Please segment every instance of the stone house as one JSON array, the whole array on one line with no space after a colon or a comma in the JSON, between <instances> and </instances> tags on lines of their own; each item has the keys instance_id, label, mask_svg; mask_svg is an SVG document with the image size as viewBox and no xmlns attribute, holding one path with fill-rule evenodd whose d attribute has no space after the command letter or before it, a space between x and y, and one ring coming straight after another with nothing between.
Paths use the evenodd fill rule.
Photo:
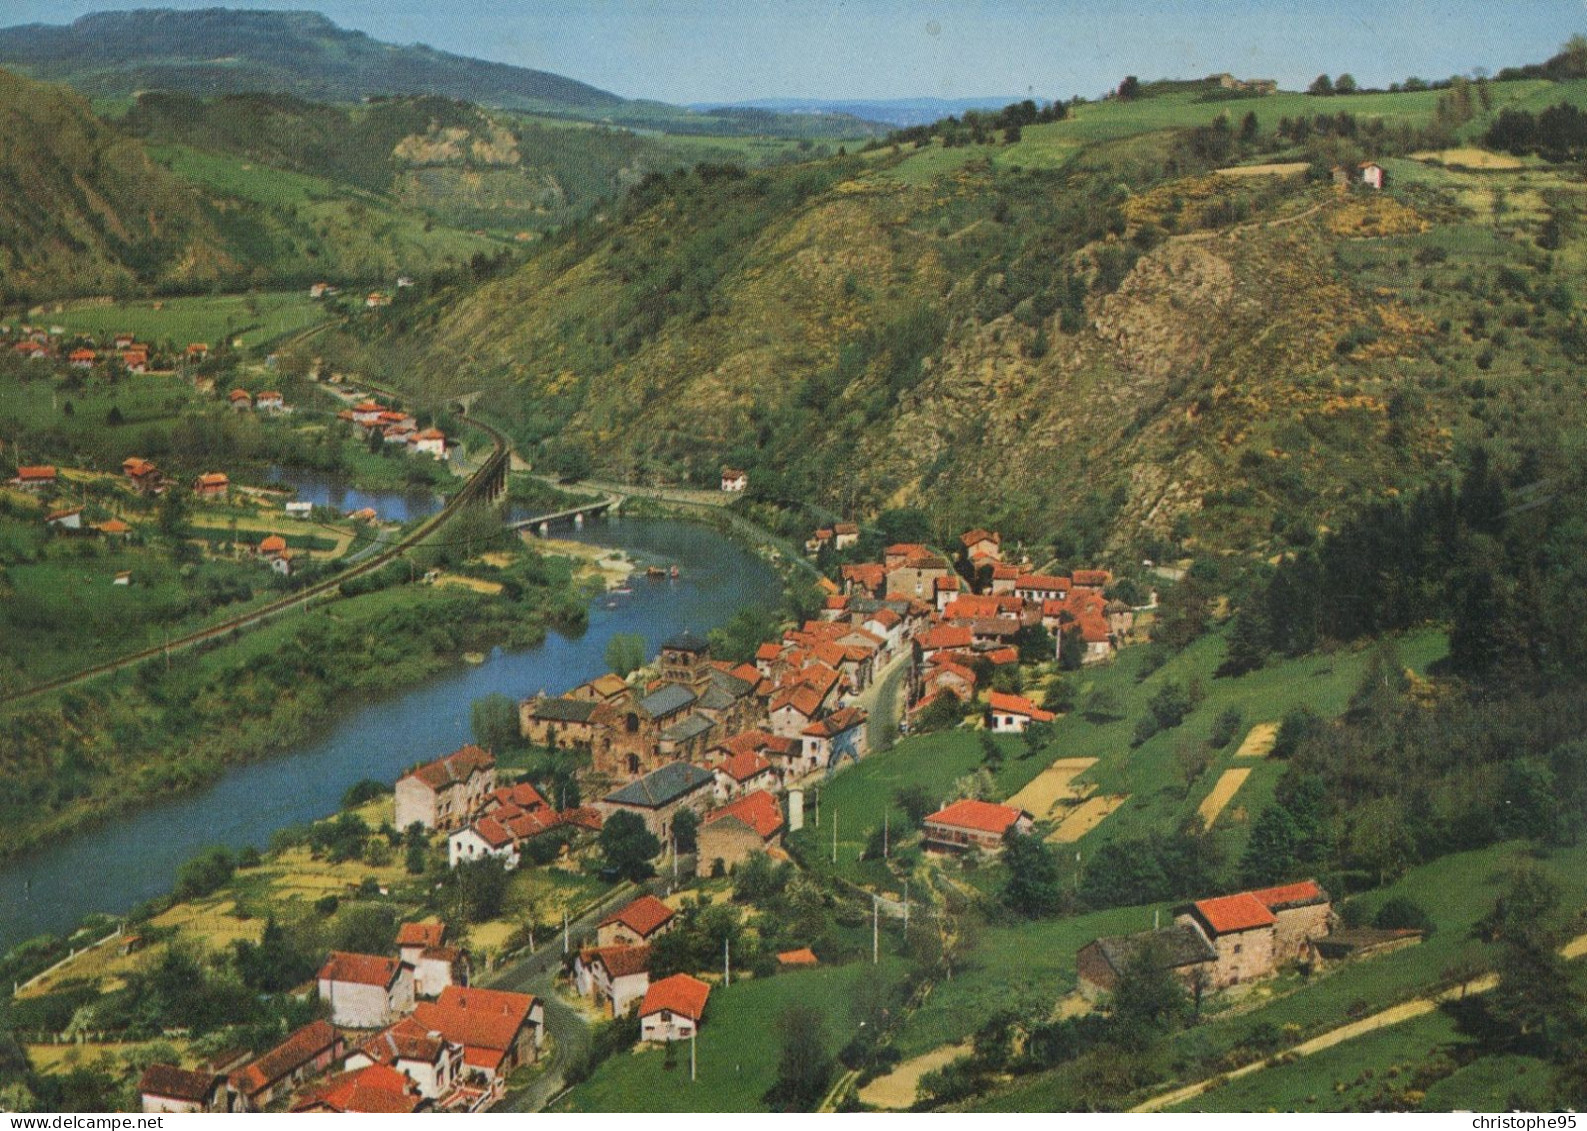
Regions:
<instances>
[{"instance_id":1,"label":"stone house","mask_svg":"<svg viewBox=\"0 0 1587 1131\"><path fill-rule=\"evenodd\" d=\"M731 870L756 853L780 847L785 824L781 809L774 795L764 791L756 791L744 795L737 800L708 814L698 831L697 872L708 876L720 865L725 870Z\"/></svg>"},{"instance_id":2,"label":"stone house","mask_svg":"<svg viewBox=\"0 0 1587 1131\"><path fill-rule=\"evenodd\" d=\"M1176 923L1160 930L1146 931L1130 935L1099 938L1081 948L1077 955L1078 988L1083 996L1092 1001L1115 991L1120 977L1140 950L1149 945L1155 945L1163 962L1184 987L1193 993L1200 989L1210 988L1217 957L1216 951L1201 932L1189 924Z\"/></svg>"},{"instance_id":3,"label":"stone house","mask_svg":"<svg viewBox=\"0 0 1587 1131\"><path fill-rule=\"evenodd\" d=\"M231 1075L231 1086L237 1097L238 1111L262 1111L276 1099L288 1093L304 1081L324 1072L344 1055L345 1040L328 1021L318 1020L294 1031L282 1043Z\"/></svg>"},{"instance_id":4,"label":"stone house","mask_svg":"<svg viewBox=\"0 0 1587 1131\"><path fill-rule=\"evenodd\" d=\"M605 917L597 927L597 945L601 948L644 945L670 930L675 924L675 911L652 895L644 895Z\"/></svg>"},{"instance_id":5,"label":"stone house","mask_svg":"<svg viewBox=\"0 0 1587 1131\"><path fill-rule=\"evenodd\" d=\"M433 1101L447 1095L457 1087L464 1074L464 1051L462 1045L427 1029L413 1018L409 1017L400 1020L349 1054L345 1066L350 1071L373 1065L382 1065L401 1073L411 1081L420 1096Z\"/></svg>"},{"instance_id":6,"label":"stone house","mask_svg":"<svg viewBox=\"0 0 1587 1131\"><path fill-rule=\"evenodd\" d=\"M688 808L703 816L714 799L715 776L711 772L686 762L672 762L605 796L597 806L605 820L622 811L635 813L643 819L648 830L665 844L670 837L673 818L680 809Z\"/></svg>"},{"instance_id":7,"label":"stone house","mask_svg":"<svg viewBox=\"0 0 1587 1131\"><path fill-rule=\"evenodd\" d=\"M1197 901L1176 913L1176 922L1194 926L1208 940L1216 955L1212 976L1212 988L1221 989L1268 976L1277 970L1278 962L1275 945L1276 918L1271 910L1250 892Z\"/></svg>"},{"instance_id":8,"label":"stone house","mask_svg":"<svg viewBox=\"0 0 1587 1131\"><path fill-rule=\"evenodd\" d=\"M465 824L486 795L496 788L495 760L491 754L471 743L444 757L412 769L399 778L395 787L395 827L404 831L415 822L428 829L449 830Z\"/></svg>"}]
</instances>

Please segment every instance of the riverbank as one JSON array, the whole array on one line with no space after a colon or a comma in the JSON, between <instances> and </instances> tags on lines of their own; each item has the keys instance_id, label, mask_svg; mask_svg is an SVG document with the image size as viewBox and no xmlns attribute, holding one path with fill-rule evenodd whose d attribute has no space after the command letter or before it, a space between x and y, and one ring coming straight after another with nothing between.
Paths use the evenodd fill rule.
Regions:
<instances>
[{"instance_id":1,"label":"riverbank","mask_svg":"<svg viewBox=\"0 0 1587 1131\"><path fill-rule=\"evenodd\" d=\"M578 615L576 624L548 614L529 631L523 615L510 618L521 634L489 637L505 647L475 666L462 662L462 653L478 649L491 626L466 624L479 611L511 607L507 596L485 597L452 586L409 585L307 612L230 642L223 653L174 658L169 675L156 663L80 696L81 733L101 736L87 752L99 762L116 749L105 736L122 719L155 729L165 765L150 765L147 756L116 766L123 787L73 799L70 815L54 814L43 842L44 822L34 823L34 850L0 864L0 905L20 912L0 922L0 950L41 932L60 934L90 912L122 913L135 903L168 890L178 867L206 845L261 846L276 828L333 812L343 790L364 777L390 780L403 767L471 741L468 703L486 694L524 695L564 689L605 670L604 647L614 633L638 633L653 647L685 627L700 633L725 622L742 606L775 606L781 586L757 558L698 525L625 519L566 533L569 543L618 545L630 558L680 565L680 579L591 600L573 586L567 558L533 558L563 571L557 590ZM165 725L189 713L226 718L229 727L206 746ZM64 733L58 703L40 711L26 730L33 735ZM356 679L339 660L338 646L350 642L358 649ZM29 758L36 765L60 757L58 745ZM193 753L202 747L214 753L204 764ZM94 837L69 836L94 824ZM569 623L570 632L544 632Z\"/></svg>"}]
</instances>

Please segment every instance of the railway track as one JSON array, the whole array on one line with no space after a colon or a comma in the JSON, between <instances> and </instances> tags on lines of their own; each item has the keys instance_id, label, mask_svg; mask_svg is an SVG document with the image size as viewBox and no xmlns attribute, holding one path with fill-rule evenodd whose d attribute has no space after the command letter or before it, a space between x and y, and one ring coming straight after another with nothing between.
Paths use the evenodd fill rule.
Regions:
<instances>
[{"instance_id":1,"label":"railway track","mask_svg":"<svg viewBox=\"0 0 1587 1131\"><path fill-rule=\"evenodd\" d=\"M0 706L10 707L47 694L221 637L234 631L252 627L336 592L343 582L374 572L422 543L461 509L504 479L511 448L504 434L490 425L464 414L464 420L490 437L494 449L477 470L443 508L395 544L331 578L317 582L289 596L223 622L117 658L1 696Z\"/></svg>"}]
</instances>

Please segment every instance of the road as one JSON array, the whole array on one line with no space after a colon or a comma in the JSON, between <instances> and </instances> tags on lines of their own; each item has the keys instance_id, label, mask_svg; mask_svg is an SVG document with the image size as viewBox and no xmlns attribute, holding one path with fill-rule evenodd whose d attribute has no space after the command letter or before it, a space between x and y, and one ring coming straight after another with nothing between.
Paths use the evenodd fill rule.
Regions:
<instances>
[{"instance_id":1,"label":"road","mask_svg":"<svg viewBox=\"0 0 1587 1131\"><path fill-rule=\"evenodd\" d=\"M908 648L888 664L871 684L856 700L856 705L867 711L869 718L867 737L869 749L876 752L887 748L887 740L890 736L896 739L902 708L903 683L912 659L912 650Z\"/></svg>"},{"instance_id":2,"label":"road","mask_svg":"<svg viewBox=\"0 0 1587 1131\"><path fill-rule=\"evenodd\" d=\"M591 1025L587 1016L563 1002L556 992L554 983L564 961L561 937L553 937L535 953L511 961L480 982L487 987L534 994L544 1003L547 1032L553 1043L545 1070L525 1089L510 1094L491 1109L500 1112L538 1112L565 1087L565 1071L585 1053L591 1043ZM659 877L641 885L624 884L617 887L568 926L574 948L594 934L596 926L605 915L647 891L657 895L665 891L666 879Z\"/></svg>"},{"instance_id":3,"label":"road","mask_svg":"<svg viewBox=\"0 0 1587 1131\"><path fill-rule=\"evenodd\" d=\"M1287 1057L1305 1057L1374 1031L1431 1013L1442 1004L1493 989L1498 983L1497 975L1489 973L1475 977L1460 986L1432 995L1403 1002L1356 1021L1334 1028L1280 1053ZM1159 1111L1185 1103L1203 1094L1215 1084L1249 1075L1269 1067L1270 1060L1263 1059L1212 1078L1178 1088L1151 1098L1131 1110L1135 1112ZM1561 955L1570 961L1587 955L1587 933L1573 939L1561 949Z\"/></svg>"}]
</instances>

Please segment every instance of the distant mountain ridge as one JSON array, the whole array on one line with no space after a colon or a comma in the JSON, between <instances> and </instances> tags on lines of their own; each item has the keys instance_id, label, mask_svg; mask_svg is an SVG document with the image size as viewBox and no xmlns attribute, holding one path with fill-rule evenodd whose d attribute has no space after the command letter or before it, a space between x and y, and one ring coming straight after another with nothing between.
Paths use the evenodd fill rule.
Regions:
<instances>
[{"instance_id":1,"label":"distant mountain ridge","mask_svg":"<svg viewBox=\"0 0 1587 1131\"><path fill-rule=\"evenodd\" d=\"M806 99L782 97L726 102L693 103L688 108L707 113L738 110L762 110L788 114L837 114L898 127L928 124L950 116L958 116L969 110L997 110L1030 96L1007 95L950 99L930 97L914 97L891 99Z\"/></svg>"},{"instance_id":2,"label":"distant mountain ridge","mask_svg":"<svg viewBox=\"0 0 1587 1131\"><path fill-rule=\"evenodd\" d=\"M114 96L154 87L207 95L255 90L290 90L301 97L334 101L354 101L383 94L409 93L433 94L522 109L615 110L627 101L614 94L552 73L463 57L420 45L401 47L383 43L361 32L343 29L319 13L303 11L249 11L215 8L198 10L147 9L93 13L64 26L36 24L0 29L0 63L24 68L35 77L65 81L90 94Z\"/></svg>"},{"instance_id":3,"label":"distant mountain ridge","mask_svg":"<svg viewBox=\"0 0 1587 1131\"><path fill-rule=\"evenodd\" d=\"M486 107L686 133L768 133L801 137L864 137L886 132L883 126L840 114L788 115L771 112L704 114L658 102L630 99L554 73L453 54L423 45L396 46L339 26L318 12L216 9L144 9L93 13L66 25L33 24L0 28L0 67L11 67L34 79L64 83L94 98L125 98L150 89L208 97L246 93L288 94L314 102L353 103L384 96L427 95L467 101Z\"/></svg>"}]
</instances>

